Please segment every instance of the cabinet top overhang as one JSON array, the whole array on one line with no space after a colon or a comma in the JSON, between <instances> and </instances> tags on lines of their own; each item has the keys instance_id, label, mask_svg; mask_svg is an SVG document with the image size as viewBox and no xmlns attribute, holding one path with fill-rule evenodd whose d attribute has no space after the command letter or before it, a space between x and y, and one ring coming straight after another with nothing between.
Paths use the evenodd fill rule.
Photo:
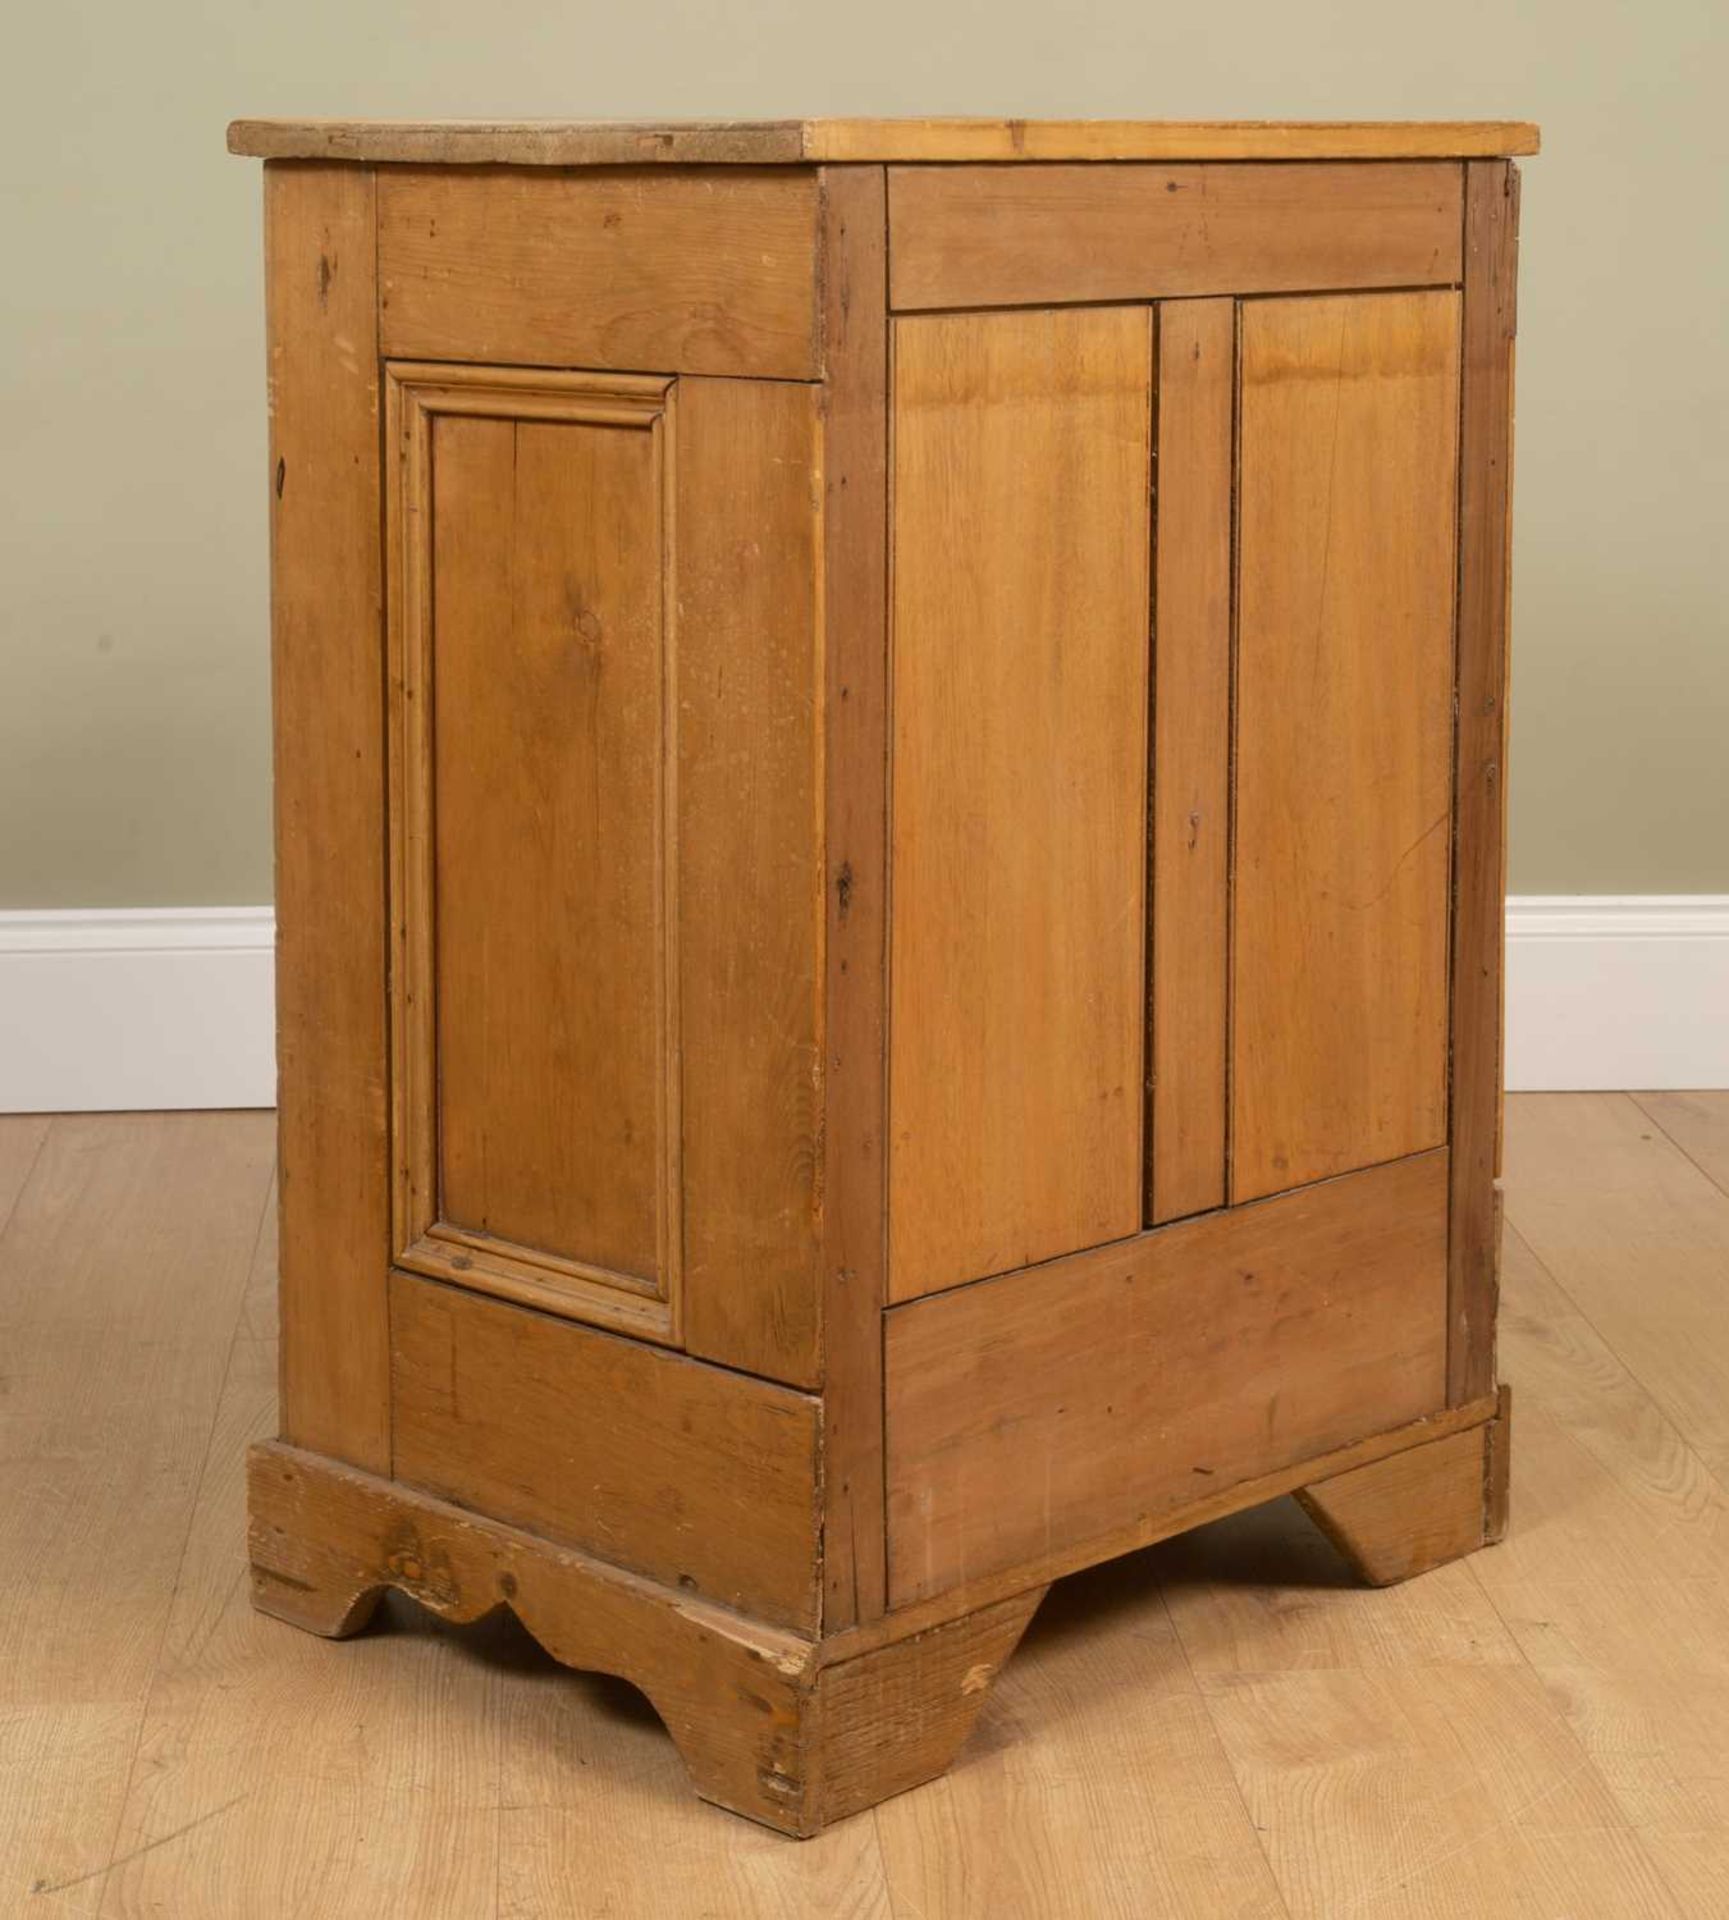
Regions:
<instances>
[{"instance_id":1,"label":"cabinet top overhang","mask_svg":"<svg viewBox=\"0 0 1729 1920\"><path fill-rule=\"evenodd\" d=\"M319 159L375 163L579 166L666 164L808 165L822 163L1457 159L1531 155L1538 151L1538 128L1527 122L1034 120L983 118L893 119L829 118L755 121L457 121L237 120L227 129L230 152L268 159Z\"/></svg>"}]
</instances>

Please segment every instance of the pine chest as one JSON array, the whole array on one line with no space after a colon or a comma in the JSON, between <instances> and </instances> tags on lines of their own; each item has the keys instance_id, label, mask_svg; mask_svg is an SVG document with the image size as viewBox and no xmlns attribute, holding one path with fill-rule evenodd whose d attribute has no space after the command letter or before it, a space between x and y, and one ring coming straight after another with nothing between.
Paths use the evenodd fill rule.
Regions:
<instances>
[{"instance_id":1,"label":"pine chest","mask_svg":"<svg viewBox=\"0 0 1729 1920\"><path fill-rule=\"evenodd\" d=\"M264 159L271 403L282 1197L282 1435L252 1459L252 1553L259 1606L318 1633L355 1631L386 1586L461 1620L507 1604L558 1659L636 1681L668 1722L702 1795L801 1834L941 1771L1053 1577L1290 1491L1371 1581L1392 1581L1492 1540L1504 1521L1507 1418L1494 1367L1510 435L1518 126L809 121L648 126L238 123L230 145Z\"/></svg>"}]
</instances>

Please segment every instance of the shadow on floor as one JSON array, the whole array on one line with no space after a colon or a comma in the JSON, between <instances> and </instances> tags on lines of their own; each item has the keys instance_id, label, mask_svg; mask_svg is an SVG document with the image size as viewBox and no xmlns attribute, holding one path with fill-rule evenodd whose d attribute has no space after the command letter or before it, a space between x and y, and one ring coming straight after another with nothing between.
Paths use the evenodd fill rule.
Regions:
<instances>
[{"instance_id":1,"label":"shadow on floor","mask_svg":"<svg viewBox=\"0 0 1729 1920\"><path fill-rule=\"evenodd\" d=\"M1021 1643L1026 1651L1073 1635L1109 1631L1118 1618L1148 1604L1159 1591L1199 1585L1257 1587L1325 1591L1353 1589L1359 1584L1348 1565L1292 1498L1282 1498L1056 1581Z\"/></svg>"}]
</instances>

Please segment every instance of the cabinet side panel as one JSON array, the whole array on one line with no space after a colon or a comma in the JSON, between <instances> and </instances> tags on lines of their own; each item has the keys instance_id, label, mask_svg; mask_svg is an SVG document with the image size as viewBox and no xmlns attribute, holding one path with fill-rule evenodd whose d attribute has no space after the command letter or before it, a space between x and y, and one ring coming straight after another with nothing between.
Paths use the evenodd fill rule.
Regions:
<instances>
[{"instance_id":1,"label":"cabinet side panel","mask_svg":"<svg viewBox=\"0 0 1729 1920\"><path fill-rule=\"evenodd\" d=\"M1219 1211L1084 1254L892 1309L887 1317L890 1593L896 1607L1020 1564L1036 1565L1083 1543L1438 1411L1445 1396L1446 1154L1441 1149L1239 1209Z\"/></svg>"},{"instance_id":2,"label":"cabinet side panel","mask_svg":"<svg viewBox=\"0 0 1729 1920\"><path fill-rule=\"evenodd\" d=\"M882 1461L882 1308L885 1294L886 1214L887 575L888 565L886 206L883 168L840 166L823 171L825 359L824 498L826 997L824 1231L824 1623L830 1631L879 1617L885 1604Z\"/></svg>"},{"instance_id":3,"label":"cabinet side panel","mask_svg":"<svg viewBox=\"0 0 1729 1920\"><path fill-rule=\"evenodd\" d=\"M1152 787L1149 1054L1148 1222L1154 1224L1222 1205L1225 1199L1231 660L1231 569L1235 329L1234 301L1166 301L1159 310L1158 433Z\"/></svg>"},{"instance_id":4,"label":"cabinet side panel","mask_svg":"<svg viewBox=\"0 0 1729 1920\"><path fill-rule=\"evenodd\" d=\"M1232 962L1232 1199L1240 1201L1440 1144L1446 1131L1446 1031L1459 302L1452 291L1245 302L1241 316L1236 804Z\"/></svg>"},{"instance_id":5,"label":"cabinet side panel","mask_svg":"<svg viewBox=\"0 0 1729 1920\"><path fill-rule=\"evenodd\" d=\"M1502 1084L1507 686L1509 626L1514 342L1516 319L1518 173L1505 162L1480 162L1465 167L1466 184L1458 647L1457 836L1452 993L1450 1328L1450 1399L1454 1405L1490 1391L1494 1384L1500 1224L1496 1201Z\"/></svg>"},{"instance_id":6,"label":"cabinet side panel","mask_svg":"<svg viewBox=\"0 0 1729 1920\"><path fill-rule=\"evenodd\" d=\"M818 849L820 646L818 607L818 402L813 386L687 377L678 386L678 487L675 528L679 644L678 790L686 1346L734 1367L809 1386L818 1380L818 1196L820 859Z\"/></svg>"},{"instance_id":7,"label":"cabinet side panel","mask_svg":"<svg viewBox=\"0 0 1729 1920\"><path fill-rule=\"evenodd\" d=\"M267 303L271 401L273 689L275 754L278 1105L281 1172L281 1427L286 1440L375 1471L390 1471L386 1270L389 1256L382 587L374 184L369 168L273 163L266 171Z\"/></svg>"},{"instance_id":8,"label":"cabinet side panel","mask_svg":"<svg viewBox=\"0 0 1729 1920\"><path fill-rule=\"evenodd\" d=\"M895 322L891 987L890 1291L900 1300L1135 1232L1141 1223L1151 330L1147 309L1097 309L920 317Z\"/></svg>"},{"instance_id":9,"label":"cabinet side panel","mask_svg":"<svg viewBox=\"0 0 1729 1920\"><path fill-rule=\"evenodd\" d=\"M771 1622L812 1629L817 1617L817 1450L820 1407L812 1397L656 1347L400 1272L391 1280L397 1477L469 1507Z\"/></svg>"},{"instance_id":10,"label":"cabinet side panel","mask_svg":"<svg viewBox=\"0 0 1729 1920\"><path fill-rule=\"evenodd\" d=\"M658 441L650 433L602 425L437 415L432 422L433 893L441 1220L491 1237L659 1281L658 1209L662 1180L659 828L663 674L662 543Z\"/></svg>"}]
</instances>

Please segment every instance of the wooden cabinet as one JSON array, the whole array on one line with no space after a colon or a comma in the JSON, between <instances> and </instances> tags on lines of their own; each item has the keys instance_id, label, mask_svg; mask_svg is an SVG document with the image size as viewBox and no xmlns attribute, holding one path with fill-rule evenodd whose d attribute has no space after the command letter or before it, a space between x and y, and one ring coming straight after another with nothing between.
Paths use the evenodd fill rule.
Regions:
<instances>
[{"instance_id":1,"label":"wooden cabinet","mask_svg":"<svg viewBox=\"0 0 1729 1920\"><path fill-rule=\"evenodd\" d=\"M559 1659L626 1674L656 1702L705 1796L801 1834L942 1770L1051 1578L1237 1508L1296 1491L1367 1578L1396 1579L1496 1537L1505 1504L1507 1411L1494 1377L1504 706L1516 175L1529 127L807 122L646 127L239 123L230 145L266 158L277 775L283 1343L281 1437L252 1458L252 1548L258 1604L315 1632L351 1632L390 1585L459 1620L508 1604Z\"/></svg>"}]
</instances>

